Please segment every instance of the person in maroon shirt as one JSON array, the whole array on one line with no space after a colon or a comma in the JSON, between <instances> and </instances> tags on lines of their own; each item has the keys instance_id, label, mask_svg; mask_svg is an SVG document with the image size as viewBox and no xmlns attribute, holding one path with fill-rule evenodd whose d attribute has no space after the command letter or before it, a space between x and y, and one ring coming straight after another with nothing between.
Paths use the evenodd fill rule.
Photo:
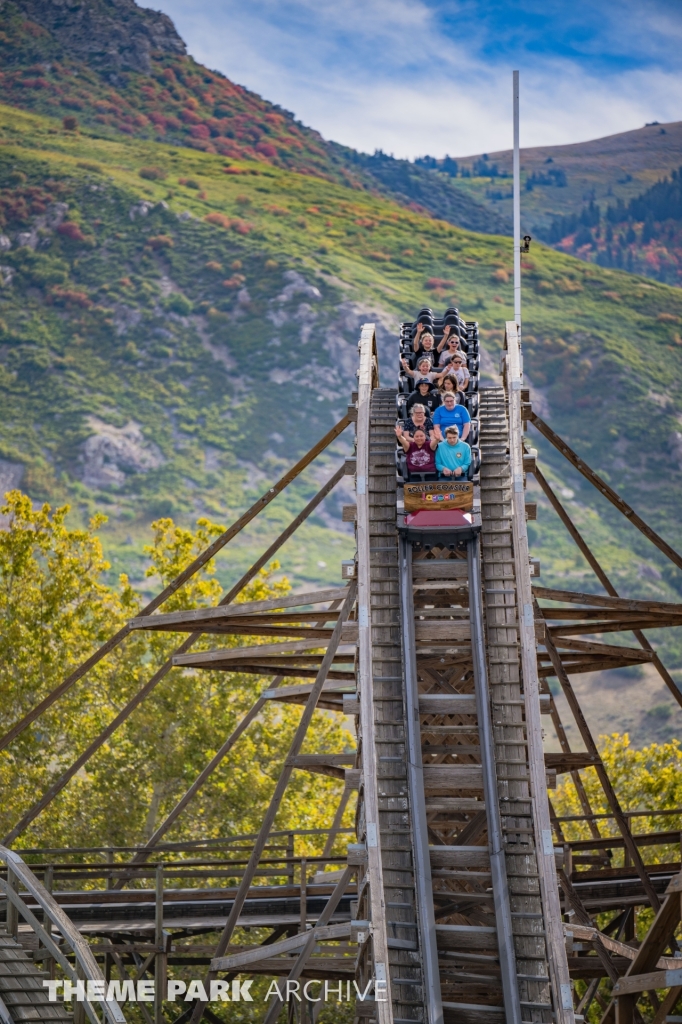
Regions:
<instances>
[{"instance_id":1,"label":"person in maroon shirt","mask_svg":"<svg viewBox=\"0 0 682 1024\"><path fill-rule=\"evenodd\" d=\"M396 436L406 454L407 467L409 472L424 473L436 473L435 458L435 451L439 442L433 437L429 440L423 429L416 429L412 438L402 432L401 427L396 425Z\"/></svg>"}]
</instances>

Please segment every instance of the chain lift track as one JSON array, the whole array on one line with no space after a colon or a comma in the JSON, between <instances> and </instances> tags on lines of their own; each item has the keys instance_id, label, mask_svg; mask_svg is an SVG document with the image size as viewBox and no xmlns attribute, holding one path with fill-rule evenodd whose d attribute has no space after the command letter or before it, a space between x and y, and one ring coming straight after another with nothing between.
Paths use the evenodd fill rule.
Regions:
<instances>
[{"instance_id":1,"label":"chain lift track","mask_svg":"<svg viewBox=\"0 0 682 1024\"><path fill-rule=\"evenodd\" d=\"M482 532L464 545L425 549L397 535L395 523L394 390L367 387L376 358L370 332L362 332L357 453L359 594L368 593L367 662L372 674L360 680L362 768L366 787L369 771L375 772L376 806L370 810L361 791L358 832L378 870L376 883L369 865L360 913L374 922L369 892L377 886L383 919L376 933L387 961L389 999L379 1012L398 1024L406 1021L539 1024L573 1019L563 934L548 925L544 890L555 871L552 836L533 804L547 802L542 749L540 774L531 772L529 734L540 730L539 686L525 689L518 576L530 578L529 556L513 530L515 482L514 446L521 452L522 437L513 435L509 408L518 389L486 388L480 395L480 505ZM505 382L511 383L515 364L511 352ZM367 761L369 729L373 730L373 760ZM359 605L361 648L364 607ZM556 894L552 910L560 914Z\"/></svg>"}]
</instances>

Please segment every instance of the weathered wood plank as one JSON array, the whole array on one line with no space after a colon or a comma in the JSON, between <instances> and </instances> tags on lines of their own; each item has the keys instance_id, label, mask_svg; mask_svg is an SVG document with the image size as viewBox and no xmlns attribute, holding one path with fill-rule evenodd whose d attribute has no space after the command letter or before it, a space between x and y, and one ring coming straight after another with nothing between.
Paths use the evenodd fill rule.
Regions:
<instances>
[{"instance_id":1,"label":"weathered wood plank","mask_svg":"<svg viewBox=\"0 0 682 1024\"><path fill-rule=\"evenodd\" d=\"M131 628L138 629L157 628L162 622L168 628L175 623L197 619L219 619L254 615L259 612L344 600L348 591L346 587L328 589L288 595L268 600L223 605L211 608L200 608L169 613L138 617L131 620Z\"/></svg>"},{"instance_id":2,"label":"weathered wood plank","mask_svg":"<svg viewBox=\"0 0 682 1024\"><path fill-rule=\"evenodd\" d=\"M261 960L298 949L306 944L308 937L308 933L304 932L270 944L228 956L214 958L211 962L211 971L233 971L255 963ZM350 937L350 923L333 924L316 929L318 939L338 939Z\"/></svg>"},{"instance_id":3,"label":"weathered wood plank","mask_svg":"<svg viewBox=\"0 0 682 1024\"><path fill-rule=\"evenodd\" d=\"M482 789L483 783L482 766L471 764L469 765L425 765L423 769L424 787L427 792L450 792L453 796L455 791L461 789Z\"/></svg>"},{"instance_id":4,"label":"weathered wood plank","mask_svg":"<svg viewBox=\"0 0 682 1024\"><path fill-rule=\"evenodd\" d=\"M454 714L471 715L476 714L476 702L474 694L424 694L419 697L419 714L448 715Z\"/></svg>"},{"instance_id":5,"label":"weathered wood plank","mask_svg":"<svg viewBox=\"0 0 682 1024\"><path fill-rule=\"evenodd\" d=\"M431 866L438 868L479 868L488 869L490 865L489 853L487 847L479 846L430 846L429 851ZM465 896L466 894L454 894Z\"/></svg>"},{"instance_id":6,"label":"weathered wood plank","mask_svg":"<svg viewBox=\"0 0 682 1024\"><path fill-rule=\"evenodd\" d=\"M259 645L250 647L221 648L208 651L172 657L174 666L210 665L215 662L244 661L264 657L302 652L327 646L326 642L301 640L276 644ZM345 649L339 646L336 654L353 654L355 649Z\"/></svg>"},{"instance_id":7,"label":"weathered wood plank","mask_svg":"<svg viewBox=\"0 0 682 1024\"><path fill-rule=\"evenodd\" d=\"M682 615L682 605L678 604L648 601L643 601L612 597L534 586L533 593L536 598L590 606L601 608L611 608L624 611L651 612L678 616Z\"/></svg>"}]
</instances>

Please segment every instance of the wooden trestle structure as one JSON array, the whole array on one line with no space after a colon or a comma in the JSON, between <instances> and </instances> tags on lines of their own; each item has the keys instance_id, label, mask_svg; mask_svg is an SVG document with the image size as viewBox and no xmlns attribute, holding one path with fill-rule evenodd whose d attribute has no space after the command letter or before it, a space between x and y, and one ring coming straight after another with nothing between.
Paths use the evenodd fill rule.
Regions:
<instances>
[{"instance_id":1,"label":"wooden trestle structure","mask_svg":"<svg viewBox=\"0 0 682 1024\"><path fill-rule=\"evenodd\" d=\"M513 322L506 331L502 386L480 390L481 471L475 488L483 531L465 545L415 549L396 530L395 390L380 387L374 326L362 328L357 392L341 421L146 608L0 739L3 749L134 630L161 630L184 635L175 653L2 840L0 888L6 923L0 938L0 1017L2 1024L69 1019L64 1003L48 1003L42 981L59 975L76 983L156 978L155 1004L137 1004L147 1024L220 1019L219 1007L199 998L188 1004L166 1002L168 971L194 965L204 982L264 974L290 984L327 979L358 993L355 1018L385 1024L524 1024L570 1024L598 1011L602 1023L634 1024L643 1018L636 1002L647 992L645 1011L655 1024L671 1019L682 992L682 962L674 935L680 923L681 864L644 862L643 849L679 842L680 810L669 811L669 829L640 835L632 825L655 812L622 809L572 685L574 674L651 662L680 705L682 696L643 631L682 624L682 605L620 598L538 466L526 432L530 423L679 568L682 559L534 413L522 381L520 344ZM26 829L174 667L255 673L270 681L230 737L216 739L216 754L146 844L126 850L20 850L15 845ZM300 720L258 834L173 844L165 836L269 700L301 705ZM347 428L355 426L357 449L216 607L163 614L162 603L232 539ZM257 602L234 603L245 586L317 507L345 473L354 477L357 498L343 513L356 524L357 554L340 585ZM525 521L536 513L523 492L532 473L596 575L606 596L531 586L540 569L529 556ZM288 782L297 770L331 776L345 784L318 858L302 858L295 848L298 833L272 831ZM354 717L357 739L355 754L301 754L315 708ZM72 1007L75 1020L124 1024L126 1007L98 994ZM280 1017L315 1024L322 1008L314 990L286 1010L274 995L263 1010L266 1024ZM548 795L558 775L569 773L583 812L569 819L556 816ZM572 751L547 678L558 679L583 743ZM610 813L593 813L581 773L596 771ZM268 929L268 938L257 946L235 943L235 929ZM551 721L562 751L543 753L541 715ZM634 940L637 908L653 908L652 924L642 942ZM355 835L341 828L343 813L353 793L358 793ZM570 841L563 831L568 821L586 823L592 838ZM224 637L260 637L258 645L223 647ZM189 652L197 638L216 635L213 649ZM635 637L627 646L604 640L619 631ZM342 857L331 853L342 836L351 841ZM623 866L612 867L612 850L624 849ZM614 822L618 834L600 832L605 821Z\"/></svg>"}]
</instances>

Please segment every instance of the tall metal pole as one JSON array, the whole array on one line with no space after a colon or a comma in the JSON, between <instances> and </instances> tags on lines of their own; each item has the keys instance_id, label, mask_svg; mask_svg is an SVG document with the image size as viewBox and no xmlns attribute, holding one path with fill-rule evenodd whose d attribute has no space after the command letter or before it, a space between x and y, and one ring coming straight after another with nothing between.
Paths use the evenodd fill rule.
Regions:
<instances>
[{"instance_id":1,"label":"tall metal pole","mask_svg":"<svg viewBox=\"0 0 682 1024\"><path fill-rule=\"evenodd\" d=\"M514 261L513 265L514 275L514 317L520 336L521 328L521 278L520 274L521 240L520 213L520 165L519 142L519 71L514 69L513 74L513 203Z\"/></svg>"}]
</instances>

